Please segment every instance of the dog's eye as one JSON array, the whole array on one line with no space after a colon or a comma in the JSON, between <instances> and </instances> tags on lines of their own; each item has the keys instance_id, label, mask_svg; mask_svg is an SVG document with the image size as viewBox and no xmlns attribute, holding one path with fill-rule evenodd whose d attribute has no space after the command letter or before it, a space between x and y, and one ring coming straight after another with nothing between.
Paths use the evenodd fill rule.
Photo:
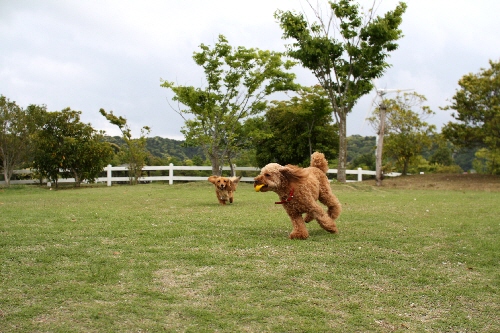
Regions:
<instances>
[{"instance_id":1,"label":"dog's eye","mask_svg":"<svg viewBox=\"0 0 500 333\"><path fill-rule=\"evenodd\" d=\"M270 174L266 173L265 176L266 177L270 177Z\"/></svg>"}]
</instances>

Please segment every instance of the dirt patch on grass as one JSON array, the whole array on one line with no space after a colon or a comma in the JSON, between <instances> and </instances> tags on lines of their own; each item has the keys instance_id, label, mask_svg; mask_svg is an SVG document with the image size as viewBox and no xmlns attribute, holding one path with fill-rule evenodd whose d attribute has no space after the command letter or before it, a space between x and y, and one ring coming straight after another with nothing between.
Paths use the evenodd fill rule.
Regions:
<instances>
[{"instance_id":1,"label":"dirt patch on grass","mask_svg":"<svg viewBox=\"0 0 500 333\"><path fill-rule=\"evenodd\" d=\"M489 191L500 191L500 176L496 176L475 174L425 174L423 175L415 175L395 177L386 177L383 181L382 188L415 189L427 189L450 190L466 190ZM365 184L375 186L375 180L367 180Z\"/></svg>"}]
</instances>

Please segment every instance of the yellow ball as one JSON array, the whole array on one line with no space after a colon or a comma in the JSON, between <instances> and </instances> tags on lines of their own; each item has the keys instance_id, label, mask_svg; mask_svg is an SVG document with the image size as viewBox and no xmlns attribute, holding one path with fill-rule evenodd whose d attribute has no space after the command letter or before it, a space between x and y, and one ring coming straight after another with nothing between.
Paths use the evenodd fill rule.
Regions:
<instances>
[{"instance_id":1,"label":"yellow ball","mask_svg":"<svg viewBox=\"0 0 500 333\"><path fill-rule=\"evenodd\" d=\"M257 192L261 191L259 190L265 185L263 184L259 184L261 185L256 185L255 187L255 191Z\"/></svg>"}]
</instances>

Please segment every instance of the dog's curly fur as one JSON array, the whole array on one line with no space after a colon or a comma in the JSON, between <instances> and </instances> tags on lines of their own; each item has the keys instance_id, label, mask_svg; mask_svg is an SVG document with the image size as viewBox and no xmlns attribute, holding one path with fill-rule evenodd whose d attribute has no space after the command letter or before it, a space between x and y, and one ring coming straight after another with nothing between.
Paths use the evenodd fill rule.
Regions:
<instances>
[{"instance_id":1,"label":"dog's curly fur","mask_svg":"<svg viewBox=\"0 0 500 333\"><path fill-rule=\"evenodd\" d=\"M261 192L272 191L277 193L281 201L276 203L282 204L290 218L294 228L289 236L292 239L304 239L308 238L308 232L304 224L316 219L322 228L331 233L337 233L338 231L335 221L341 213L341 205L338 199L332 192L328 178L325 176L328 169L328 163L323 154L316 152L312 154L310 167L306 168L302 168L291 165L282 166L276 163L270 163L263 168L258 176L254 178L254 186L263 185L260 189ZM317 200L327 206L327 213L317 202ZM305 213L305 219L301 216Z\"/></svg>"},{"instance_id":2,"label":"dog's curly fur","mask_svg":"<svg viewBox=\"0 0 500 333\"><path fill-rule=\"evenodd\" d=\"M234 193L241 178L242 177L230 177L210 176L207 180L215 185L215 189L216 195L218 200L221 205L225 205L228 200L230 204L233 203L234 197Z\"/></svg>"}]
</instances>

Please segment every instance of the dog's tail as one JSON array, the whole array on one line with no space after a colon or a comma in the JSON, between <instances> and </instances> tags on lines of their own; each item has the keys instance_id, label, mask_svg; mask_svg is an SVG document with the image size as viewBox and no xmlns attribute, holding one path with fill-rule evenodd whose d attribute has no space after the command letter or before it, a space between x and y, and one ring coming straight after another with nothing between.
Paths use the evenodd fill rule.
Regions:
<instances>
[{"instance_id":1,"label":"dog's tail","mask_svg":"<svg viewBox=\"0 0 500 333\"><path fill-rule=\"evenodd\" d=\"M238 185L241 178L241 176L237 177L232 177L228 178L231 180L231 186L233 191L236 191Z\"/></svg>"},{"instance_id":2,"label":"dog's tail","mask_svg":"<svg viewBox=\"0 0 500 333\"><path fill-rule=\"evenodd\" d=\"M311 167L315 167L321 170L326 173L328 170L329 169L328 162L325 158L324 154L322 153L316 152L311 155L311 161L310 165Z\"/></svg>"}]
</instances>

